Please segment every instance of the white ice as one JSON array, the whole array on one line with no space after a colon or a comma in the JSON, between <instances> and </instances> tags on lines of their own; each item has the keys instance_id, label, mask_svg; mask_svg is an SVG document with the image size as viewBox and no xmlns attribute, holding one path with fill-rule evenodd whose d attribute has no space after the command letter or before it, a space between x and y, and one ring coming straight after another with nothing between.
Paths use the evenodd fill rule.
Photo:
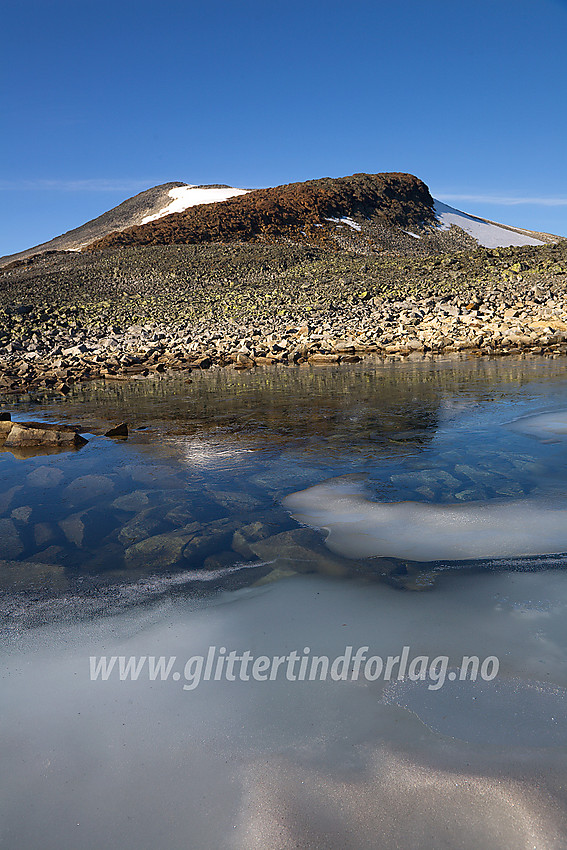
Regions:
<instances>
[{"instance_id":1,"label":"white ice","mask_svg":"<svg viewBox=\"0 0 567 850\"><path fill-rule=\"evenodd\" d=\"M567 434L567 411L563 410L554 412L523 417L508 424L508 427L515 431L543 438L563 435Z\"/></svg>"},{"instance_id":2,"label":"white ice","mask_svg":"<svg viewBox=\"0 0 567 850\"><path fill-rule=\"evenodd\" d=\"M181 212L192 206L221 202L229 198L248 193L248 190L230 187L226 188L200 188L193 185L188 185L184 186L172 188L168 193L172 201L158 212L142 219L141 224L145 224L149 222L171 214Z\"/></svg>"},{"instance_id":3,"label":"white ice","mask_svg":"<svg viewBox=\"0 0 567 850\"><path fill-rule=\"evenodd\" d=\"M194 604L182 599L67 625L42 625L12 642L2 639L0 840L7 847L61 850L216 848L222 850L317 848L361 850L479 850L555 850L566 846L567 826L560 788L566 784L567 576L566 572L451 575L432 593L402 593L388 587L304 576ZM209 646L271 658L309 647L312 654L340 657L348 646L368 648L368 656L396 656L408 645L411 657L448 655L450 670L456 670L463 655L498 656L501 670L493 682L454 682L432 692L424 682L392 681L266 681L210 681L184 692L183 666L190 656L206 655ZM90 655L174 657L179 678L89 681Z\"/></svg>"},{"instance_id":4,"label":"white ice","mask_svg":"<svg viewBox=\"0 0 567 850\"><path fill-rule=\"evenodd\" d=\"M543 242L527 235L508 230L495 224L489 224L478 218L468 215L435 199L435 213L442 229L447 230L454 224L461 228L475 239L479 245L490 248L512 246L537 245L545 244Z\"/></svg>"},{"instance_id":5,"label":"white ice","mask_svg":"<svg viewBox=\"0 0 567 850\"><path fill-rule=\"evenodd\" d=\"M367 497L360 485L348 478L330 481L287 496L282 502L297 521L328 532L325 542L329 549L348 558L392 557L420 562L445 560L496 559L563 553L567 552L567 506L549 505L527 500L502 502L481 501L458 504L434 504L423 502L374 502Z\"/></svg>"}]
</instances>

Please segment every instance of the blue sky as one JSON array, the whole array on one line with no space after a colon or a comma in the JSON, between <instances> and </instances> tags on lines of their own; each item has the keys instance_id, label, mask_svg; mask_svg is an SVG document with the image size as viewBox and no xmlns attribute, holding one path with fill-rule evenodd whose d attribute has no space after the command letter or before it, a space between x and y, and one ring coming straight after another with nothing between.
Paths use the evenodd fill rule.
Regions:
<instances>
[{"instance_id":1,"label":"blue sky","mask_svg":"<svg viewBox=\"0 0 567 850\"><path fill-rule=\"evenodd\" d=\"M567 235L567 0L352 0L287 0L283 3L266 0L135 0L21 0L11 3L2 3L0 178L0 255L22 250L85 222L139 191L161 182L222 183L248 188L357 172L408 171L424 179L435 195L468 212L510 224Z\"/></svg>"}]
</instances>

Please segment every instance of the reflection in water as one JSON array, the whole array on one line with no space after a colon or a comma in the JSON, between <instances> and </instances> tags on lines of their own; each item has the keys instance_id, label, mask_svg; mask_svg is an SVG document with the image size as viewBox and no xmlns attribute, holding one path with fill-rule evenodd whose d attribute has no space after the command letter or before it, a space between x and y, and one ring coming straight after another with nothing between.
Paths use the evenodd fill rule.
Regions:
<instances>
[{"instance_id":1,"label":"reflection in water","mask_svg":"<svg viewBox=\"0 0 567 850\"><path fill-rule=\"evenodd\" d=\"M191 384L179 376L117 385L89 384L41 406L23 402L11 411L14 418L70 422L87 432L89 443L80 452L15 460L11 454L0 455L4 489L0 497L0 581L5 589L35 588L40 594L82 591L86 582L136 582L145 576L180 573L195 569L223 570L265 561L268 551L284 573L309 570L370 576L407 575L405 567L384 558L366 560L370 554L420 561L557 552L566 548L555 541L540 545L504 546L512 528L527 534L527 505L566 497L567 461L561 443L538 443L502 425L546 408L564 392L564 372L560 362L527 360L477 360L385 365L379 362L332 369L299 368L193 373ZM330 558L316 533L308 539L281 505L284 498L334 477L356 473L365 477L377 501L389 503L390 520L382 536L393 544L360 547L359 529L349 528L357 537L352 547L337 545L346 530L334 529L328 542L339 554ZM503 525L498 541L483 531L484 547L470 548L479 524L495 523ZM99 435L124 419L130 423L130 440L118 443ZM438 549L419 552L409 538L420 544L425 520ZM469 524L477 503L496 504ZM409 578L405 586L431 586L431 571L426 582ZM330 518L311 520L306 514L299 518L312 525L325 525ZM503 501L519 506L500 516ZM413 502L412 517L405 517L408 509L397 502ZM258 577L252 568L241 581L254 581ZM533 526L539 507L528 515ZM459 523L445 521L454 513ZM377 504L369 505L376 520ZM449 546L447 532L456 538Z\"/></svg>"}]
</instances>

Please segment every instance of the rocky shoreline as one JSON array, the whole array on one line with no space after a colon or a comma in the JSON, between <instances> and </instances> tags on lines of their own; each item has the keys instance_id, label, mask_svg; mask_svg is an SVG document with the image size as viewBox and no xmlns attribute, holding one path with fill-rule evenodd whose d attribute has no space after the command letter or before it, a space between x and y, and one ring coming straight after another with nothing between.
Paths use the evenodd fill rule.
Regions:
<instances>
[{"instance_id":1,"label":"rocky shoreline","mask_svg":"<svg viewBox=\"0 0 567 850\"><path fill-rule=\"evenodd\" d=\"M554 245L506 249L487 249L421 258L393 256L365 257L346 252L331 253L295 246L161 246L84 256L66 255L45 256L16 269L4 271L0 283L0 394L67 394L74 383L98 379L117 381L142 378L170 371L227 367L245 370L254 366L352 363L370 354L387 359L426 358L455 351L476 356L532 353L555 357L567 354L567 242Z\"/></svg>"},{"instance_id":2,"label":"rocky shoreline","mask_svg":"<svg viewBox=\"0 0 567 850\"><path fill-rule=\"evenodd\" d=\"M248 321L200 321L191 328L149 323L100 329L70 326L57 328L41 327L36 310L13 316L18 331L0 351L0 394L39 392L68 393L73 384L94 379L117 381L142 378L170 371L226 367L246 369L261 365L320 365L357 362L368 354L389 359L419 359L457 351L474 355L509 355L527 352L549 356L567 355L567 305L562 293L546 287L523 288L517 284L480 293L471 291L413 300L401 300L378 297L310 313L303 323L294 315L256 316Z\"/></svg>"}]
</instances>

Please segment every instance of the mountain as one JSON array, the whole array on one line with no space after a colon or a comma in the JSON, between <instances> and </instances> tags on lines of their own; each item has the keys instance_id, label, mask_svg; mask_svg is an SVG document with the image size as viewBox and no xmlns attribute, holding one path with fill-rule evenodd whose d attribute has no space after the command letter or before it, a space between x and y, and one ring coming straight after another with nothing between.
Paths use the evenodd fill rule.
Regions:
<instances>
[{"instance_id":1,"label":"mountain","mask_svg":"<svg viewBox=\"0 0 567 850\"><path fill-rule=\"evenodd\" d=\"M533 245L556 242L559 237L500 224L462 212L434 199L425 183L413 175L401 173L359 174L341 178L325 178L263 189L249 190L218 184L199 186L177 182L168 183L148 189L80 227L33 248L0 259L3 267L52 251L79 251L96 252L109 248L156 245L218 243L286 243L303 244L370 255L385 251L410 256L425 256L473 249L479 246L490 248Z\"/></svg>"},{"instance_id":2,"label":"mountain","mask_svg":"<svg viewBox=\"0 0 567 850\"><path fill-rule=\"evenodd\" d=\"M197 204L215 203L247 191L218 184L203 186L196 186L179 182L170 182L153 187L140 193L94 219L62 235L27 250L0 258L0 265L26 259L38 254L50 251L77 251L110 233L146 223Z\"/></svg>"}]
</instances>

